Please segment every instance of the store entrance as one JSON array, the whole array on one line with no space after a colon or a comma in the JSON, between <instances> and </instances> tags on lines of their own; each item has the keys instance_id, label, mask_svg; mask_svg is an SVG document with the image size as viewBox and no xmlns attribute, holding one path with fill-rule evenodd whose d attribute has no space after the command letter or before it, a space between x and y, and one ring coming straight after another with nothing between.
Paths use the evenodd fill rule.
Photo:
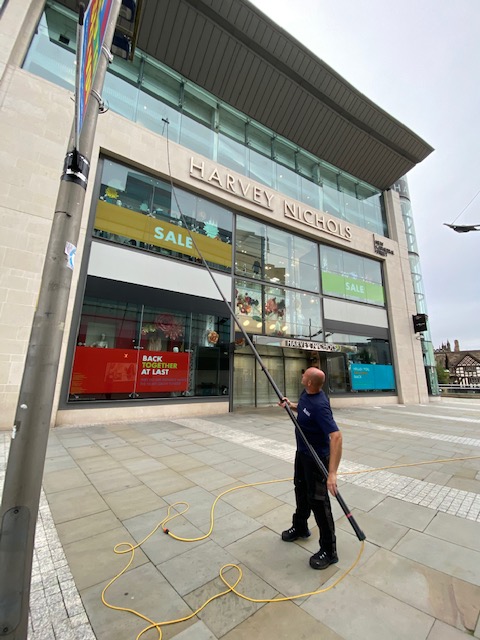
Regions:
<instances>
[{"instance_id":1,"label":"store entrance","mask_svg":"<svg viewBox=\"0 0 480 640\"><path fill-rule=\"evenodd\" d=\"M281 392L294 401L299 397L303 389L301 382L302 373L311 366L318 366L326 373L326 379L324 390L327 395L333 395L347 393L350 389L347 358L344 353L328 352L315 352L302 350L260 346L258 351L264 365L268 370ZM277 396L260 366L253 355L243 350L235 351L233 373L233 410L249 407L256 408L271 406L278 402Z\"/></svg>"},{"instance_id":2,"label":"store entrance","mask_svg":"<svg viewBox=\"0 0 480 640\"><path fill-rule=\"evenodd\" d=\"M350 391L349 372L346 354L342 353L323 352L319 352L319 363L313 366L319 366L326 374L326 379L324 387L324 391L328 395L346 393Z\"/></svg>"}]
</instances>

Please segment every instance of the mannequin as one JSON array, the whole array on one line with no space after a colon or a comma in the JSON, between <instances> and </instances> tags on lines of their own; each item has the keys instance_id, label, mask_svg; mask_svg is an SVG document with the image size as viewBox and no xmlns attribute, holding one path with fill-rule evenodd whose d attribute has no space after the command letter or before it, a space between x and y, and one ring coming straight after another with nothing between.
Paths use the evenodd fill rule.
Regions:
<instances>
[{"instance_id":1,"label":"mannequin","mask_svg":"<svg viewBox=\"0 0 480 640\"><path fill-rule=\"evenodd\" d=\"M108 348L108 343L106 339L106 336L103 332L100 336L100 340L97 341L91 344L91 347Z\"/></svg>"}]
</instances>

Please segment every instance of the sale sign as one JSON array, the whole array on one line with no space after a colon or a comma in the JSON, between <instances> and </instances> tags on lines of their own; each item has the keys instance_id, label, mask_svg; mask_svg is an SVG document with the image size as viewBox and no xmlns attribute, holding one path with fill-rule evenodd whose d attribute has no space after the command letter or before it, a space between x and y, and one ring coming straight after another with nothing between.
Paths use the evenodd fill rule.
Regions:
<instances>
[{"instance_id":1,"label":"sale sign","mask_svg":"<svg viewBox=\"0 0 480 640\"><path fill-rule=\"evenodd\" d=\"M188 390L189 359L191 354L180 352L170 352L148 351L129 349L105 349L92 347L78 346L76 350L71 383L70 393L75 395L113 393L149 393L179 392Z\"/></svg>"}]
</instances>

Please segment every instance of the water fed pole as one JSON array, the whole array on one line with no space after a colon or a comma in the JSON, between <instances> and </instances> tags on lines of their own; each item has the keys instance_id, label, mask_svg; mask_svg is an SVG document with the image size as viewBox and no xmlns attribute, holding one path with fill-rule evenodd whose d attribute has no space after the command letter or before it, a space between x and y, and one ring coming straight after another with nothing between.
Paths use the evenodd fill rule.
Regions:
<instances>
[{"instance_id":1,"label":"water fed pole","mask_svg":"<svg viewBox=\"0 0 480 640\"><path fill-rule=\"evenodd\" d=\"M257 362L264 373L277 396L281 403L285 398L263 362L255 346L237 317L231 305L226 298L208 264L201 252L190 229L184 214L177 199L170 166L169 144L168 133L168 119L162 119L167 126L167 156L169 175L172 189L172 193L174 198L183 223L192 241L194 247L227 308L231 317L239 329L250 348ZM291 408L285 403L285 409L293 423L298 433L302 439L325 479L328 477L328 471L320 458L312 446L308 441L295 416ZM357 538L362 542L366 537L337 489L335 496L342 509L355 532Z\"/></svg>"}]
</instances>

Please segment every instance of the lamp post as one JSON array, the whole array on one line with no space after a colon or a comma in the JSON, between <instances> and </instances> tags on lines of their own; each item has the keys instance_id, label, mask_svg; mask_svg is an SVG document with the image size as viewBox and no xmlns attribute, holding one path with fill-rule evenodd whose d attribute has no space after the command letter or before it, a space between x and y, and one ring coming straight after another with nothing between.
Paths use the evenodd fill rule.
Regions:
<instances>
[{"instance_id":1,"label":"lamp post","mask_svg":"<svg viewBox=\"0 0 480 640\"><path fill-rule=\"evenodd\" d=\"M112 60L110 52L123 0L112 0L109 21L106 27L103 44L92 86L92 99L88 99L82 130L75 148L75 126L73 126L59 189L45 260L37 306L32 327L12 433L0 513L1 520L0 537L0 636L6 640L26 640L28 631L28 614L34 543L42 480L68 301L70 293L72 270L69 266L66 254L67 246L73 254L77 246L99 109L100 97L108 64Z\"/></svg>"}]
</instances>

